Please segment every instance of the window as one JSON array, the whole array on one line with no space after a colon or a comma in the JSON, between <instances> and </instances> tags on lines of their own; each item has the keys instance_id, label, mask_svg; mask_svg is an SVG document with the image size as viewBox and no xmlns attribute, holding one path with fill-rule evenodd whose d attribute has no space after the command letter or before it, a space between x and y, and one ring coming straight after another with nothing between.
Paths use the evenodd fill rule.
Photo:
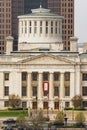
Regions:
<instances>
[{"instance_id":1,"label":"window","mask_svg":"<svg viewBox=\"0 0 87 130\"><path fill-rule=\"evenodd\" d=\"M31 21L29 21L29 33L31 33Z\"/></svg>"},{"instance_id":2,"label":"window","mask_svg":"<svg viewBox=\"0 0 87 130\"><path fill-rule=\"evenodd\" d=\"M42 21L40 21L40 35L42 32Z\"/></svg>"},{"instance_id":3,"label":"window","mask_svg":"<svg viewBox=\"0 0 87 130\"><path fill-rule=\"evenodd\" d=\"M9 88L10 87L6 86L4 88L4 96L8 96L9 94Z\"/></svg>"},{"instance_id":4,"label":"window","mask_svg":"<svg viewBox=\"0 0 87 130\"><path fill-rule=\"evenodd\" d=\"M33 86L33 96L37 96L37 86Z\"/></svg>"},{"instance_id":5,"label":"window","mask_svg":"<svg viewBox=\"0 0 87 130\"><path fill-rule=\"evenodd\" d=\"M70 105L70 103L69 102L65 102L65 107L69 107Z\"/></svg>"},{"instance_id":6,"label":"window","mask_svg":"<svg viewBox=\"0 0 87 130\"><path fill-rule=\"evenodd\" d=\"M87 74L85 72L82 76L83 81L87 81Z\"/></svg>"},{"instance_id":7,"label":"window","mask_svg":"<svg viewBox=\"0 0 87 130\"><path fill-rule=\"evenodd\" d=\"M65 75L65 81L70 81L70 72L66 72Z\"/></svg>"},{"instance_id":8,"label":"window","mask_svg":"<svg viewBox=\"0 0 87 130\"><path fill-rule=\"evenodd\" d=\"M27 96L27 87L26 86L22 86L22 96Z\"/></svg>"},{"instance_id":9,"label":"window","mask_svg":"<svg viewBox=\"0 0 87 130\"><path fill-rule=\"evenodd\" d=\"M24 101L22 103L22 108L26 108L27 107L27 103L28 102Z\"/></svg>"},{"instance_id":10,"label":"window","mask_svg":"<svg viewBox=\"0 0 87 130\"><path fill-rule=\"evenodd\" d=\"M59 35L61 32L61 24L59 20Z\"/></svg>"},{"instance_id":11,"label":"window","mask_svg":"<svg viewBox=\"0 0 87 130\"><path fill-rule=\"evenodd\" d=\"M33 81L37 81L38 77L38 73L37 72L33 72L32 75L32 79Z\"/></svg>"},{"instance_id":12,"label":"window","mask_svg":"<svg viewBox=\"0 0 87 130\"><path fill-rule=\"evenodd\" d=\"M25 21L25 35L27 32L27 21Z\"/></svg>"},{"instance_id":13,"label":"window","mask_svg":"<svg viewBox=\"0 0 87 130\"><path fill-rule=\"evenodd\" d=\"M59 88L60 87L56 86L54 88L54 96L59 96Z\"/></svg>"},{"instance_id":14,"label":"window","mask_svg":"<svg viewBox=\"0 0 87 130\"><path fill-rule=\"evenodd\" d=\"M59 81L60 75L60 73L55 72L54 75L54 81Z\"/></svg>"},{"instance_id":15,"label":"window","mask_svg":"<svg viewBox=\"0 0 87 130\"><path fill-rule=\"evenodd\" d=\"M55 102L54 103L54 107L55 109L59 109L59 102L57 101Z\"/></svg>"},{"instance_id":16,"label":"window","mask_svg":"<svg viewBox=\"0 0 87 130\"><path fill-rule=\"evenodd\" d=\"M47 91L44 91L43 95L46 96L47 96L47 99L49 95Z\"/></svg>"},{"instance_id":17,"label":"window","mask_svg":"<svg viewBox=\"0 0 87 130\"><path fill-rule=\"evenodd\" d=\"M43 104L43 108L46 109L48 109L48 102L44 102Z\"/></svg>"},{"instance_id":18,"label":"window","mask_svg":"<svg viewBox=\"0 0 87 130\"><path fill-rule=\"evenodd\" d=\"M51 34L53 34L53 21L51 21Z\"/></svg>"},{"instance_id":19,"label":"window","mask_svg":"<svg viewBox=\"0 0 87 130\"><path fill-rule=\"evenodd\" d=\"M48 32L48 21L46 21L46 35Z\"/></svg>"},{"instance_id":20,"label":"window","mask_svg":"<svg viewBox=\"0 0 87 130\"><path fill-rule=\"evenodd\" d=\"M57 20L55 23L55 34L57 34Z\"/></svg>"},{"instance_id":21,"label":"window","mask_svg":"<svg viewBox=\"0 0 87 130\"><path fill-rule=\"evenodd\" d=\"M47 72L44 72L43 75L43 81L48 81L49 76Z\"/></svg>"},{"instance_id":22,"label":"window","mask_svg":"<svg viewBox=\"0 0 87 130\"><path fill-rule=\"evenodd\" d=\"M71 87L67 86L65 88L65 96L70 96L70 88Z\"/></svg>"},{"instance_id":23,"label":"window","mask_svg":"<svg viewBox=\"0 0 87 130\"><path fill-rule=\"evenodd\" d=\"M27 79L27 72L22 72L22 81L28 80Z\"/></svg>"},{"instance_id":24,"label":"window","mask_svg":"<svg viewBox=\"0 0 87 130\"><path fill-rule=\"evenodd\" d=\"M9 102L7 101L4 102L4 107L8 107L9 106Z\"/></svg>"},{"instance_id":25,"label":"window","mask_svg":"<svg viewBox=\"0 0 87 130\"><path fill-rule=\"evenodd\" d=\"M37 31L37 22L35 20L34 25L34 32L36 35Z\"/></svg>"},{"instance_id":26,"label":"window","mask_svg":"<svg viewBox=\"0 0 87 130\"><path fill-rule=\"evenodd\" d=\"M5 73L4 76L4 80L9 80L9 73Z\"/></svg>"},{"instance_id":27,"label":"window","mask_svg":"<svg viewBox=\"0 0 87 130\"><path fill-rule=\"evenodd\" d=\"M37 101L33 102L32 107L33 109L37 109L37 102L35 102Z\"/></svg>"},{"instance_id":28,"label":"window","mask_svg":"<svg viewBox=\"0 0 87 130\"><path fill-rule=\"evenodd\" d=\"M82 107L87 107L87 101L83 101L82 105L84 106Z\"/></svg>"},{"instance_id":29,"label":"window","mask_svg":"<svg viewBox=\"0 0 87 130\"><path fill-rule=\"evenodd\" d=\"M82 89L82 94L83 96L87 96L87 86L83 86Z\"/></svg>"}]
</instances>

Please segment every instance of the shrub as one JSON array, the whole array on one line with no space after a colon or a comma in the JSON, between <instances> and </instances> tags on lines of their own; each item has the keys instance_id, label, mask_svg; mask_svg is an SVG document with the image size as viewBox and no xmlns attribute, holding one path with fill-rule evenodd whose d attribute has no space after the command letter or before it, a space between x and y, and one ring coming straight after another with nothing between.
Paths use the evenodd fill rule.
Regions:
<instances>
[{"instance_id":1,"label":"shrub","mask_svg":"<svg viewBox=\"0 0 87 130\"><path fill-rule=\"evenodd\" d=\"M73 108L71 107L68 107L64 108L64 110L73 110Z\"/></svg>"},{"instance_id":2,"label":"shrub","mask_svg":"<svg viewBox=\"0 0 87 130\"><path fill-rule=\"evenodd\" d=\"M64 115L62 111L58 111L56 116L55 121L59 123L63 123L64 121Z\"/></svg>"},{"instance_id":3,"label":"shrub","mask_svg":"<svg viewBox=\"0 0 87 130\"><path fill-rule=\"evenodd\" d=\"M83 124L85 121L85 117L83 113L81 112L80 112L76 115L75 120L77 124Z\"/></svg>"}]
</instances>

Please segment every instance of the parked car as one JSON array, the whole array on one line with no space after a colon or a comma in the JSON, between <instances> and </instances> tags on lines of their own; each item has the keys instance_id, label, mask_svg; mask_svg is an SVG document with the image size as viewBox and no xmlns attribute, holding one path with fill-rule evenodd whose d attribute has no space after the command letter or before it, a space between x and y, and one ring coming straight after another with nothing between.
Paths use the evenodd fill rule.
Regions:
<instances>
[{"instance_id":1,"label":"parked car","mask_svg":"<svg viewBox=\"0 0 87 130\"><path fill-rule=\"evenodd\" d=\"M20 127L17 128L17 130L24 130L24 128L20 126Z\"/></svg>"},{"instance_id":2,"label":"parked car","mask_svg":"<svg viewBox=\"0 0 87 130\"><path fill-rule=\"evenodd\" d=\"M4 120L3 123L4 124L15 124L16 122L16 120L12 119L6 119L8 120Z\"/></svg>"},{"instance_id":3,"label":"parked car","mask_svg":"<svg viewBox=\"0 0 87 130\"><path fill-rule=\"evenodd\" d=\"M13 127L9 125L10 126L5 127L5 129L3 130L13 130Z\"/></svg>"},{"instance_id":4,"label":"parked car","mask_svg":"<svg viewBox=\"0 0 87 130\"><path fill-rule=\"evenodd\" d=\"M52 125L50 130L56 130L56 126L54 125Z\"/></svg>"}]
</instances>

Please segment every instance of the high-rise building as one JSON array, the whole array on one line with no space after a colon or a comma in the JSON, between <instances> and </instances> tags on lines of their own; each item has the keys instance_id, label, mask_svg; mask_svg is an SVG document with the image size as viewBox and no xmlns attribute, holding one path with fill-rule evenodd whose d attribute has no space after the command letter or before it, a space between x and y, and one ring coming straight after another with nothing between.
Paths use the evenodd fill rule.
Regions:
<instances>
[{"instance_id":1,"label":"high-rise building","mask_svg":"<svg viewBox=\"0 0 87 130\"><path fill-rule=\"evenodd\" d=\"M64 50L70 50L70 45L69 38L74 35L74 0L48 0L48 8L49 8L53 11L51 12L58 13L60 15L64 16L62 28L63 36Z\"/></svg>"},{"instance_id":2,"label":"high-rise building","mask_svg":"<svg viewBox=\"0 0 87 130\"><path fill-rule=\"evenodd\" d=\"M12 35L14 38L14 49L17 49L17 45L16 45L17 43L15 39L17 39L18 31L18 23L17 16L23 14L24 11L23 8L24 3L22 2L25 0L0 0L0 54L4 53L6 49L6 37L10 35Z\"/></svg>"},{"instance_id":3,"label":"high-rise building","mask_svg":"<svg viewBox=\"0 0 87 130\"><path fill-rule=\"evenodd\" d=\"M11 4L11 0L0 0L0 53L4 53L5 49L5 40L6 36L11 35L12 35L12 31L11 26L12 16L11 12L12 12Z\"/></svg>"},{"instance_id":4,"label":"high-rise building","mask_svg":"<svg viewBox=\"0 0 87 130\"><path fill-rule=\"evenodd\" d=\"M69 38L74 35L74 0L0 0L0 53L4 53L6 49L6 37L10 35L12 35L14 38L14 44L13 46L14 50L17 50L17 46L18 28L18 21L17 16L25 13L26 14L31 12L31 8L32 9L40 7L40 3L41 3L43 8L49 8L54 13L58 13L56 14L63 15L64 17L62 30L63 34L63 36L64 50L68 50L70 49L70 45Z\"/></svg>"},{"instance_id":5,"label":"high-rise building","mask_svg":"<svg viewBox=\"0 0 87 130\"><path fill-rule=\"evenodd\" d=\"M48 4L47 6L48 2L47 0L24 0L24 13L26 14L31 12L31 9L39 8L40 6L41 3L43 8L48 8Z\"/></svg>"}]
</instances>

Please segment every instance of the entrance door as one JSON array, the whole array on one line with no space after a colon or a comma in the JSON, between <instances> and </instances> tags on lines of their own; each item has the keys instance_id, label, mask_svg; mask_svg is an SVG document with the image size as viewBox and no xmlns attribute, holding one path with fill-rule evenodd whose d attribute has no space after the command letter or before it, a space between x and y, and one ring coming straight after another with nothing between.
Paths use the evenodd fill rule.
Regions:
<instances>
[{"instance_id":1,"label":"entrance door","mask_svg":"<svg viewBox=\"0 0 87 130\"><path fill-rule=\"evenodd\" d=\"M54 103L54 109L59 109L59 102L57 101L55 102Z\"/></svg>"},{"instance_id":2,"label":"entrance door","mask_svg":"<svg viewBox=\"0 0 87 130\"><path fill-rule=\"evenodd\" d=\"M37 109L37 102L35 102L37 101L33 102L33 106L32 107L33 109Z\"/></svg>"},{"instance_id":3,"label":"entrance door","mask_svg":"<svg viewBox=\"0 0 87 130\"><path fill-rule=\"evenodd\" d=\"M48 109L48 102L44 102L43 104L43 108L46 109Z\"/></svg>"}]
</instances>

